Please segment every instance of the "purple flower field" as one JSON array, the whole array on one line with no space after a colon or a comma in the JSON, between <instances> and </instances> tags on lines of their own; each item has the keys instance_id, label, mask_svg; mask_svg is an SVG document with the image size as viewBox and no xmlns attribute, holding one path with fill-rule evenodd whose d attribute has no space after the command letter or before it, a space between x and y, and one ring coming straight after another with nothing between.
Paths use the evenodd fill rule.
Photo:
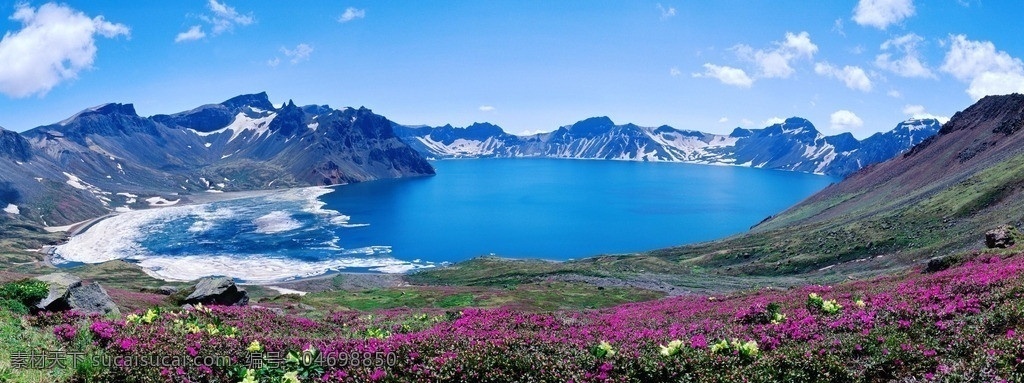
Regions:
<instances>
[{"instance_id":1,"label":"purple flower field","mask_svg":"<svg viewBox=\"0 0 1024 383\"><path fill-rule=\"evenodd\" d=\"M795 381L815 382L928 381L1024 381L1024 257L980 256L957 267L927 275L915 269L904 274L828 286L809 286L790 290L767 289L724 296L688 296L624 305L602 310L537 313L503 309L468 309L463 311L393 310L374 312L343 311L316 318L274 314L272 310L250 307L199 307L187 310L146 310L115 320L65 315L36 320L38 326L48 327L69 346L87 344L87 352L117 359L121 365L102 370L102 381L149 382L647 382L671 381L750 382ZM157 367L134 365L124 357L180 355L213 363Z\"/></svg>"}]
</instances>

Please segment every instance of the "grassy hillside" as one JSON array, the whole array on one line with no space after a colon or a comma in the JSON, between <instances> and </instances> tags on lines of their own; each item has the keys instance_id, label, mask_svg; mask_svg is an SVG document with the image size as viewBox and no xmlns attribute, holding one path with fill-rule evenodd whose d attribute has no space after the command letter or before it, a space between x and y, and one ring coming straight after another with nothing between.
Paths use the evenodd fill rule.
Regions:
<instances>
[{"instance_id":1,"label":"grassy hillside","mask_svg":"<svg viewBox=\"0 0 1024 383\"><path fill-rule=\"evenodd\" d=\"M0 266L0 270L30 272L34 270L51 270L44 263L44 254L36 251L44 246L58 243L66 237L63 233L49 233L34 223L19 219L7 218L4 214L0 214Z\"/></svg>"}]
</instances>

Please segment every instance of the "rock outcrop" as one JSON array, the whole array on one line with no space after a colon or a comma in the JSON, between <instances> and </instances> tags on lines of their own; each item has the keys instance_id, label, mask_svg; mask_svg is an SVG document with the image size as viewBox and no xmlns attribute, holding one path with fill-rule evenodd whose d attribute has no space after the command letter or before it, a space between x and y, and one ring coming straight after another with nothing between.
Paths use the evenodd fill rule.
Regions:
<instances>
[{"instance_id":1,"label":"rock outcrop","mask_svg":"<svg viewBox=\"0 0 1024 383\"><path fill-rule=\"evenodd\" d=\"M247 305L249 300L247 292L237 286L230 278L224 277L208 277L200 280L196 285L193 292L189 296L185 298L184 304L194 305L197 304L210 305L243 306Z\"/></svg>"},{"instance_id":2,"label":"rock outcrop","mask_svg":"<svg viewBox=\"0 0 1024 383\"><path fill-rule=\"evenodd\" d=\"M1011 247L1015 244L1014 235L1015 228L1004 225L997 228L990 230L985 233L985 239L986 247L991 249L994 248L1006 248Z\"/></svg>"},{"instance_id":3,"label":"rock outcrop","mask_svg":"<svg viewBox=\"0 0 1024 383\"><path fill-rule=\"evenodd\" d=\"M82 279L67 273L55 273L34 278L48 284L49 290L47 297L43 299L36 305L36 309L46 311L62 311L73 310L85 314L119 314L119 309L102 286L98 283L83 284Z\"/></svg>"}]
</instances>

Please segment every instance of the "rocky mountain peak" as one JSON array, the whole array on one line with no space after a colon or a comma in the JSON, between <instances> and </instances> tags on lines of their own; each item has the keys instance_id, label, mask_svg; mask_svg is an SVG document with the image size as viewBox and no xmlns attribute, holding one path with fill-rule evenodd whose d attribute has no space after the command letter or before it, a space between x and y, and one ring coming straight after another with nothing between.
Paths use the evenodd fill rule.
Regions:
<instances>
[{"instance_id":1,"label":"rocky mountain peak","mask_svg":"<svg viewBox=\"0 0 1024 383\"><path fill-rule=\"evenodd\" d=\"M485 122L483 123L474 123L466 127L466 129L478 134L500 135L505 132L499 127L490 123Z\"/></svg>"},{"instance_id":2,"label":"rocky mountain peak","mask_svg":"<svg viewBox=\"0 0 1024 383\"><path fill-rule=\"evenodd\" d=\"M784 120L785 125L813 127L813 125L809 120L799 117L790 117Z\"/></svg>"},{"instance_id":3,"label":"rocky mountain peak","mask_svg":"<svg viewBox=\"0 0 1024 383\"><path fill-rule=\"evenodd\" d=\"M1024 115L1024 95L1015 93L1010 95L992 96L986 96L970 107L954 115L939 131L940 136L964 129L971 129L982 122L988 125L997 125L992 129L1007 133L1014 133L1022 127L1021 115Z\"/></svg>"},{"instance_id":4,"label":"rocky mountain peak","mask_svg":"<svg viewBox=\"0 0 1024 383\"><path fill-rule=\"evenodd\" d=\"M16 161L28 161L31 157L31 149L29 144L20 134L6 130L0 127L0 158L4 157Z\"/></svg>"},{"instance_id":5,"label":"rocky mountain peak","mask_svg":"<svg viewBox=\"0 0 1024 383\"><path fill-rule=\"evenodd\" d=\"M67 125L75 120L92 116L118 116L139 117L135 109L133 104L108 103L83 110L69 118L61 122L60 125Z\"/></svg>"},{"instance_id":6,"label":"rocky mountain peak","mask_svg":"<svg viewBox=\"0 0 1024 383\"><path fill-rule=\"evenodd\" d=\"M571 128L574 130L580 129L581 130L600 129L613 127L614 125L613 121L607 116L601 116L599 117L594 117L588 118L573 124Z\"/></svg>"},{"instance_id":7,"label":"rocky mountain peak","mask_svg":"<svg viewBox=\"0 0 1024 383\"><path fill-rule=\"evenodd\" d=\"M837 135L825 137L825 141L829 144L833 145L838 152L845 152L853 150L860 146L860 142L849 132L845 132Z\"/></svg>"},{"instance_id":8,"label":"rocky mountain peak","mask_svg":"<svg viewBox=\"0 0 1024 383\"><path fill-rule=\"evenodd\" d=\"M729 137L738 138L750 136L753 132L749 129L742 128L740 127L736 127L729 135Z\"/></svg>"},{"instance_id":9,"label":"rocky mountain peak","mask_svg":"<svg viewBox=\"0 0 1024 383\"><path fill-rule=\"evenodd\" d=\"M252 107L268 111L277 109L270 101L266 91L254 94L240 95L232 98L220 104L232 109L237 109L245 107Z\"/></svg>"}]
</instances>

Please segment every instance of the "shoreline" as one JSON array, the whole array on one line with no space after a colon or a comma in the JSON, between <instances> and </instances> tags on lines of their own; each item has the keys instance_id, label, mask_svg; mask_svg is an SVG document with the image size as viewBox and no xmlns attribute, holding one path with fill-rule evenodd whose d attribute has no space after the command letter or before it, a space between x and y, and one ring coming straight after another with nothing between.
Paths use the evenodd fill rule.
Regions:
<instances>
[{"instance_id":1,"label":"shoreline","mask_svg":"<svg viewBox=\"0 0 1024 383\"><path fill-rule=\"evenodd\" d=\"M67 236L56 245L45 246L42 250L44 263L51 268L59 269L84 265L96 265L115 260L121 260L133 265L148 276L154 279L167 282L181 282L195 280L188 278L194 276L187 272L177 277L173 275L164 275L157 271L164 268L157 265L151 268L131 259L121 258L101 260L97 259L90 262L73 259L67 260L71 265L55 262L61 256L56 253L58 248L69 244L75 238L88 232L99 224L109 219L127 214L158 211L165 208L178 209L219 202L264 197L290 191L309 192L313 188L318 202L321 195L333 192L337 185L314 186L220 193L206 193L198 195L183 196L181 203L169 206L155 206L143 209L113 212L84 221L61 227L51 227L51 232L64 231ZM360 279L376 279L389 281L386 285L394 285L390 281L413 270L423 268L423 266L395 259L393 264L363 267L356 265L347 265L341 260L338 267L331 267L318 274L303 274L299 271L294 275L263 279L256 277L247 280L245 276L231 277L241 284L264 286L287 285L307 283L323 280L329 280L341 275L359 276ZM400 265L404 270L400 272L392 272L371 270L375 268L386 268ZM95 241L86 241L87 246ZM96 248L104 248L101 246L92 246ZM270 268L275 269L273 263ZM353 268L358 271L347 270ZM99 234L90 233L94 236Z\"/></svg>"},{"instance_id":2,"label":"shoreline","mask_svg":"<svg viewBox=\"0 0 1024 383\"><path fill-rule=\"evenodd\" d=\"M700 161L649 160L637 159L609 158L585 158L563 157L541 156L528 156L496 157L484 156L476 157L466 156L464 157L436 157L428 158L428 161L434 162L445 161L480 160L485 160L522 159L526 160L535 159L566 160L589 161L610 161L632 163L649 163L672 164L680 164L710 166L743 168L759 170L765 170L828 177L834 178L841 181L843 177L820 172L813 172L771 168L758 167L747 163L735 163Z\"/></svg>"},{"instance_id":3,"label":"shoreline","mask_svg":"<svg viewBox=\"0 0 1024 383\"><path fill-rule=\"evenodd\" d=\"M329 186L313 186L293 188L270 189L264 190L240 191L217 193L205 193L185 195L180 195L182 198L180 203L176 203L172 205L152 206L148 208L122 211L112 211L104 215L63 226L44 226L43 229L52 233L59 232L63 232L67 233L68 239L85 232L90 228L103 220L123 214L133 212L154 210L173 207L180 207L234 200L266 196L274 193L294 189L301 189L317 187L331 188L338 185L331 185ZM63 243L53 246L58 246L64 244L67 240Z\"/></svg>"}]
</instances>

